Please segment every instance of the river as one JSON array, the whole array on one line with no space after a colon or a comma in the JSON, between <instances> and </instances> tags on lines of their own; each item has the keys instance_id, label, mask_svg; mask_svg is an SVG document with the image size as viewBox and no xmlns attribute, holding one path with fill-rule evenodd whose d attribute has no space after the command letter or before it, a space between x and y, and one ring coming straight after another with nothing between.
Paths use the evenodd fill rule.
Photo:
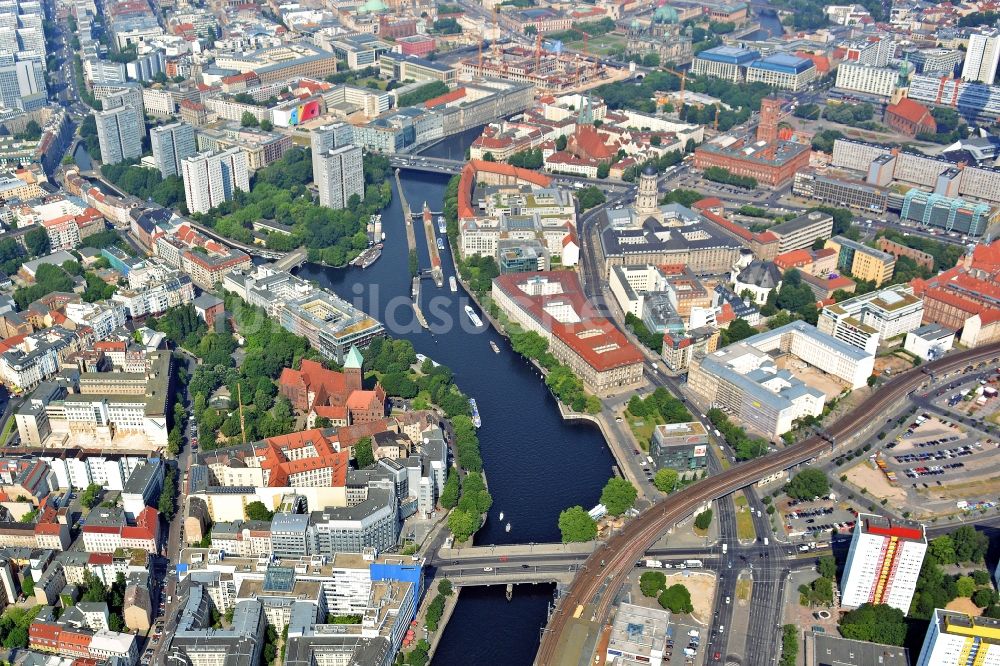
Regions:
<instances>
[{"instance_id":1,"label":"river","mask_svg":"<svg viewBox=\"0 0 1000 666\"><path fill-rule=\"evenodd\" d=\"M475 537L476 545L559 541L558 516L561 509L578 504L588 509L597 503L603 486L612 473L613 458L600 432L589 424L573 424L562 421L555 401L536 370L517 354L494 329L474 331L462 308L471 301L465 293L451 294L446 280L453 272L447 248L444 252L445 287L438 290L430 280L423 281L421 303L432 330L421 330L410 308L410 282L401 207L394 183L393 201L382 215L387 244L379 261L365 271L357 268L335 269L307 263L296 274L331 289L382 320L392 336L412 340L416 351L452 368L458 386L477 401L483 421L479 434L486 475L494 502L486 523ZM514 666L532 663L553 586L517 586L512 602L505 601L503 586L463 591L456 611L444 634L435 661L440 664L502 663ZM448 176L403 171L403 187L409 204L418 211L426 200L433 211L440 211ZM422 227L418 220L415 230L421 269L430 266ZM434 154L454 154L454 146L438 145ZM490 339L500 347L499 355L490 350ZM497 517L500 511L506 514L502 524Z\"/></svg>"},{"instance_id":2,"label":"river","mask_svg":"<svg viewBox=\"0 0 1000 666\"><path fill-rule=\"evenodd\" d=\"M776 12L765 14L759 10L755 10L753 19L760 24L760 29L744 37L744 40L751 41L765 40L773 37L777 37L783 35L783 28L780 18Z\"/></svg>"}]
</instances>

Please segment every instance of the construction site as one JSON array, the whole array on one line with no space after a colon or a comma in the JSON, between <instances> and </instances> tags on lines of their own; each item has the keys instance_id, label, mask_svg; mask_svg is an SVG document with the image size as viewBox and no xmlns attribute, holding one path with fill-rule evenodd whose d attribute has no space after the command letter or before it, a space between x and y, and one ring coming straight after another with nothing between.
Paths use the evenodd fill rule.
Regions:
<instances>
[{"instance_id":1,"label":"construction site","mask_svg":"<svg viewBox=\"0 0 1000 666\"><path fill-rule=\"evenodd\" d=\"M480 77L495 78L532 84L539 94L560 94L588 89L600 85L627 78L630 74L626 68L607 67L598 60L579 53L564 53L559 50L546 49L539 34L534 49L516 45L495 45L485 50L481 48L478 54L461 61L461 79L472 80Z\"/></svg>"}]
</instances>

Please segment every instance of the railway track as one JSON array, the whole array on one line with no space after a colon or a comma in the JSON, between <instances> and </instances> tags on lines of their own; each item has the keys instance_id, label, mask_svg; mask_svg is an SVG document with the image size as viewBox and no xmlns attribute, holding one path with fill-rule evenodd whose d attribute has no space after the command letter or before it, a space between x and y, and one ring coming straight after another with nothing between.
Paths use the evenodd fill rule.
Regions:
<instances>
[{"instance_id":1,"label":"railway track","mask_svg":"<svg viewBox=\"0 0 1000 666\"><path fill-rule=\"evenodd\" d=\"M543 634L535 662L540 666L549 666L556 663L561 635L578 606L592 604L596 595L601 594L593 613L593 620L603 624L608 616L612 602L627 579L635 563L653 544L666 529L691 513L699 506L747 486L764 477L813 458L831 446L830 442L815 436L764 457L737 466L686 488L642 513L591 555L578 572L569 590L559 601ZM876 392L873 398L840 418L826 430L836 440L842 440L867 426L889 406L913 392L927 379L929 373L942 373L987 361L995 364L1000 354L1000 342L945 357L899 375Z\"/></svg>"}]
</instances>

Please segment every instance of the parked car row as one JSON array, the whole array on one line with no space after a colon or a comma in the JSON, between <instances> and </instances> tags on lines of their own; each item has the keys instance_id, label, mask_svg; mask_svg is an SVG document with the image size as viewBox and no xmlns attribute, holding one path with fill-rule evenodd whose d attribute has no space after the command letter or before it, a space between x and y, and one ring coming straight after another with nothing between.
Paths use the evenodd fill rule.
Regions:
<instances>
[{"instance_id":1,"label":"parked car row","mask_svg":"<svg viewBox=\"0 0 1000 666\"><path fill-rule=\"evenodd\" d=\"M974 452L972 445L967 445L950 449L939 451L908 454L893 456L896 461L901 463L918 462L922 462L932 460L941 460L972 455Z\"/></svg>"},{"instance_id":2,"label":"parked car row","mask_svg":"<svg viewBox=\"0 0 1000 666\"><path fill-rule=\"evenodd\" d=\"M949 469L959 468L964 467L964 463L958 462L960 463L953 463L941 466L919 467L904 471L907 477L915 479L924 476L931 476L942 475Z\"/></svg>"}]
</instances>

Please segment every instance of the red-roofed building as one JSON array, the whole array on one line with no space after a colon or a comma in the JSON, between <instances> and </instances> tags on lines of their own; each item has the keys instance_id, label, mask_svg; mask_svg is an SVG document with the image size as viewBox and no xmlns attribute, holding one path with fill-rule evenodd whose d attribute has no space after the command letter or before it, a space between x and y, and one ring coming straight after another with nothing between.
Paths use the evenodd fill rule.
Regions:
<instances>
[{"instance_id":1,"label":"red-roofed building","mask_svg":"<svg viewBox=\"0 0 1000 666\"><path fill-rule=\"evenodd\" d=\"M472 196L475 185L481 182L488 185L503 184L526 184L541 187L548 187L553 180L548 176L531 170L516 167L503 163L472 159L466 164L462 171L459 184L458 199L458 216L460 224L465 220L471 220L477 217L475 205L472 200Z\"/></svg>"},{"instance_id":2,"label":"red-roofed building","mask_svg":"<svg viewBox=\"0 0 1000 666\"><path fill-rule=\"evenodd\" d=\"M307 413L309 423L313 424L317 417L329 419L332 426L344 426L356 423L366 423L381 420L385 414L386 393L379 383L373 390L362 390L361 367L345 367L343 372L328 370L319 363L311 360L303 360L299 370L288 368L284 369L279 379L279 393L287 398L297 410Z\"/></svg>"},{"instance_id":3,"label":"red-roofed building","mask_svg":"<svg viewBox=\"0 0 1000 666\"><path fill-rule=\"evenodd\" d=\"M1000 240L986 245L977 245L972 253L963 257L955 267L927 280L914 279L911 283L915 294L924 296L923 324L936 323L952 329L962 329L958 341L969 348L1000 341L1000 255Z\"/></svg>"},{"instance_id":4,"label":"red-roofed building","mask_svg":"<svg viewBox=\"0 0 1000 666\"><path fill-rule=\"evenodd\" d=\"M424 106L429 109L449 104L462 99L466 96L466 90L463 86L449 92L424 102Z\"/></svg>"},{"instance_id":5,"label":"red-roofed building","mask_svg":"<svg viewBox=\"0 0 1000 666\"><path fill-rule=\"evenodd\" d=\"M578 126L567 142L566 151L576 157L583 159L593 160L599 163L610 163L617 153L618 148L617 143L608 144L609 137L602 134L592 125L584 124Z\"/></svg>"},{"instance_id":6,"label":"red-roofed building","mask_svg":"<svg viewBox=\"0 0 1000 666\"><path fill-rule=\"evenodd\" d=\"M885 112L885 123L900 132L912 136L922 133L935 133L937 128L936 122L928 108L917 102L908 98L901 98L898 103L889 105Z\"/></svg>"},{"instance_id":7,"label":"red-roofed building","mask_svg":"<svg viewBox=\"0 0 1000 666\"><path fill-rule=\"evenodd\" d=\"M595 313L584 295L576 274L567 270L541 274L519 273L501 275L493 281L492 295L499 308L509 317L527 330L533 330L548 340L553 355L581 378L588 390L597 394L607 394L634 386L642 381L643 354L609 322Z\"/></svg>"}]
</instances>

